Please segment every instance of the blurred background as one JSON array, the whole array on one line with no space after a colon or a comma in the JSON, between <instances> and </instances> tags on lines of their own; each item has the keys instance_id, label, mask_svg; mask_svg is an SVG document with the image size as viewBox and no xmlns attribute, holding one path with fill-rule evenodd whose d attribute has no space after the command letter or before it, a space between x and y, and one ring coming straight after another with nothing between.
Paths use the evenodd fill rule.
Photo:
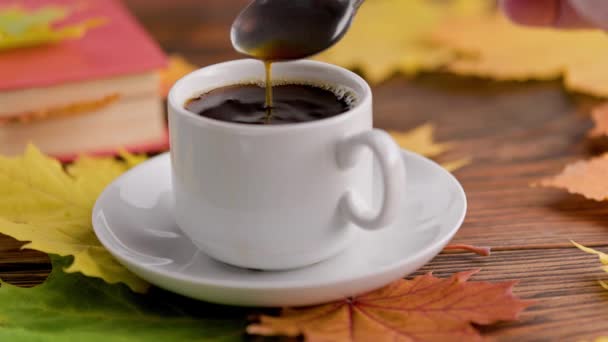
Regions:
<instances>
[{"instance_id":1,"label":"blurred background","mask_svg":"<svg viewBox=\"0 0 608 342\"><path fill-rule=\"evenodd\" d=\"M183 55L189 60L199 65L206 65L237 58L241 58L231 47L229 33L231 24L238 14L249 1L245 0L207 0L203 1L187 0L166 1L160 0L125 0L125 4L132 11L145 27L160 44L167 53L178 53Z\"/></svg>"}]
</instances>

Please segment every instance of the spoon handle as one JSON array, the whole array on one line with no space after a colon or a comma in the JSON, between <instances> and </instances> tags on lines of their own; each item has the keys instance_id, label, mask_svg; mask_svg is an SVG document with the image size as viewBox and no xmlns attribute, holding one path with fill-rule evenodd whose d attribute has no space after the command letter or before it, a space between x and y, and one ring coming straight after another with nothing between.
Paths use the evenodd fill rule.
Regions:
<instances>
[{"instance_id":1,"label":"spoon handle","mask_svg":"<svg viewBox=\"0 0 608 342\"><path fill-rule=\"evenodd\" d=\"M362 4L365 1L363 0L355 0L353 5L355 10L359 8Z\"/></svg>"}]
</instances>

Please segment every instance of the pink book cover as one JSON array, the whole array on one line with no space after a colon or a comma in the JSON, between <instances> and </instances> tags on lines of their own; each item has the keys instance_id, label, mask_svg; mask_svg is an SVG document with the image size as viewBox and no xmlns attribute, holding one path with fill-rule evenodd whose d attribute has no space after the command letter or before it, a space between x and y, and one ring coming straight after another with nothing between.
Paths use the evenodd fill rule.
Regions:
<instances>
[{"instance_id":1,"label":"pink book cover","mask_svg":"<svg viewBox=\"0 0 608 342\"><path fill-rule=\"evenodd\" d=\"M166 57L160 48L138 23L119 0L0 0L0 9L15 5L30 9L34 9L49 5L55 5L73 9L70 16L56 26L80 22L86 19L102 17L108 22L104 24L90 29L82 39L68 40L53 44L4 51L0 52L0 91L26 88L50 86L62 83L104 78L144 72L166 67Z\"/></svg>"},{"instance_id":2,"label":"pink book cover","mask_svg":"<svg viewBox=\"0 0 608 342\"><path fill-rule=\"evenodd\" d=\"M59 27L93 18L103 18L106 22L102 25L88 30L84 37L74 40L66 40L59 43L4 51L0 51L0 92L28 88L53 86L57 84L112 77L151 71L166 67L167 61L165 55L157 44L139 24L119 0L0 0L0 9L16 5L30 10L51 5L65 7L72 11L64 21L56 24ZM137 146L118 146L109 148L103 151L81 151L86 154L103 155L114 154L121 148L137 153L160 151L168 149L168 141L166 137L158 141L143 142ZM72 155L56 156L63 161L70 161L81 152Z\"/></svg>"}]
</instances>

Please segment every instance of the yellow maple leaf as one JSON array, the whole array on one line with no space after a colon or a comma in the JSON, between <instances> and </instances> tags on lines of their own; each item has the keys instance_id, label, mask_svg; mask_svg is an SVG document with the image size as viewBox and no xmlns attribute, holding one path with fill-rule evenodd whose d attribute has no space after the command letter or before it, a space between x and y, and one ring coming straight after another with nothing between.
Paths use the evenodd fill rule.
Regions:
<instances>
[{"instance_id":1,"label":"yellow maple leaf","mask_svg":"<svg viewBox=\"0 0 608 342\"><path fill-rule=\"evenodd\" d=\"M175 82L184 76L198 68L199 67L191 63L182 56L175 54L170 56L169 55L168 67L160 71L161 95L167 96L171 88Z\"/></svg>"},{"instance_id":2,"label":"yellow maple leaf","mask_svg":"<svg viewBox=\"0 0 608 342\"><path fill-rule=\"evenodd\" d=\"M591 254L597 255L599 260L603 266L601 267L604 271L608 272L608 255L604 253L585 246L579 244L574 241L571 241L576 247L585 252ZM599 281L600 285L605 289L608 290L608 282L603 281Z\"/></svg>"},{"instance_id":3,"label":"yellow maple leaf","mask_svg":"<svg viewBox=\"0 0 608 342\"><path fill-rule=\"evenodd\" d=\"M371 83L378 83L388 78L394 73L414 74L421 71L437 69L452 58L453 54L450 50L433 43L428 37L438 23L447 18L455 16L466 16L478 14L487 10L489 3L484 0L455 0L449 1L407 0L375 0L364 3L345 37L332 48L320 55L316 59L354 69L360 69Z\"/></svg>"},{"instance_id":4,"label":"yellow maple leaf","mask_svg":"<svg viewBox=\"0 0 608 342\"><path fill-rule=\"evenodd\" d=\"M563 77L566 88L602 97L608 97L608 74L599 71L608 68L608 37L604 32L588 30L561 30L546 28L531 28L514 25L500 14L472 17L462 20L455 19L445 22L439 26L433 36L437 44L450 48L460 57L447 62L447 70L457 74L492 78L499 80L548 80Z\"/></svg>"},{"instance_id":5,"label":"yellow maple leaf","mask_svg":"<svg viewBox=\"0 0 608 342\"><path fill-rule=\"evenodd\" d=\"M53 24L64 19L70 14L70 10L66 7L54 6L47 6L32 10L27 10L17 6L13 6L0 9L0 51L16 48L27 47L58 42L67 39L79 39L91 28L104 24L106 21L102 18L91 18L78 23L64 26L60 28L54 28Z\"/></svg>"},{"instance_id":6,"label":"yellow maple leaf","mask_svg":"<svg viewBox=\"0 0 608 342\"><path fill-rule=\"evenodd\" d=\"M389 133L397 143L399 146L412 152L420 154L427 157L435 157L447 151L452 146L448 143L438 143L434 141L434 125L427 123L407 132L389 131ZM468 157L444 163L441 165L449 171L454 171L470 163L471 159Z\"/></svg>"},{"instance_id":7,"label":"yellow maple leaf","mask_svg":"<svg viewBox=\"0 0 608 342\"><path fill-rule=\"evenodd\" d=\"M442 163L441 166L445 168L447 170L451 172L452 172L461 168L471 163L472 162L472 158L468 157L464 157L464 158Z\"/></svg>"},{"instance_id":8,"label":"yellow maple leaf","mask_svg":"<svg viewBox=\"0 0 608 342\"><path fill-rule=\"evenodd\" d=\"M91 214L95 200L106 185L129 168L141 161L141 157L123 153L125 161L119 161L109 157L103 158L82 157L64 170L59 162L42 154L39 150L29 145L22 157L0 157L0 232L21 241L29 241L24 247L62 256L73 256L73 263L64 270L68 272L80 272L88 276L101 278L110 283L123 282L136 292L144 292L149 285L119 264L99 242L92 229Z\"/></svg>"},{"instance_id":9,"label":"yellow maple leaf","mask_svg":"<svg viewBox=\"0 0 608 342\"><path fill-rule=\"evenodd\" d=\"M449 144L444 144L436 143L433 136L434 132L434 128L432 124L428 123L406 132L390 131L388 132L401 147L413 152L429 157L434 157L448 150L450 146Z\"/></svg>"}]
</instances>

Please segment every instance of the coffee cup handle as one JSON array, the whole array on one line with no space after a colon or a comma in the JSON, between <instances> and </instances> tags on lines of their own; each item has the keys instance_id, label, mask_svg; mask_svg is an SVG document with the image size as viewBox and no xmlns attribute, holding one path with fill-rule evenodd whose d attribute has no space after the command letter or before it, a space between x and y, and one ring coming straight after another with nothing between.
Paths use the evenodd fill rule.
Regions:
<instances>
[{"instance_id":1,"label":"coffee cup handle","mask_svg":"<svg viewBox=\"0 0 608 342\"><path fill-rule=\"evenodd\" d=\"M399 147L387 132L377 129L373 129L349 137L339 143L337 157L339 168L346 169L355 167L361 150L366 147L370 149L379 163L383 181L383 202L378 212L373 212L369 204L366 204L361 195L349 189L341 198L339 206L343 214L350 220L361 228L372 230L383 228L394 221L398 214L403 195L405 184L405 167Z\"/></svg>"}]
</instances>

